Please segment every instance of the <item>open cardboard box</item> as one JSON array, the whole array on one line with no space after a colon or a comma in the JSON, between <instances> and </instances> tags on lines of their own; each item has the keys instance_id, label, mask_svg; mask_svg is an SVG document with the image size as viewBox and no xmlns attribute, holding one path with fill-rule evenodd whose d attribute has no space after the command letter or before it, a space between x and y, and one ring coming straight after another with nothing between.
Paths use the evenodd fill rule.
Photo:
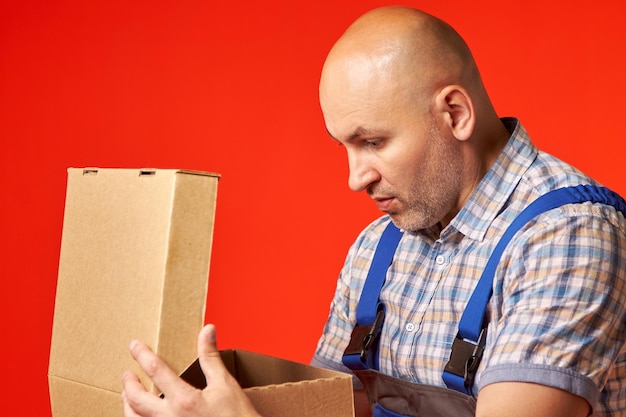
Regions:
<instances>
[{"instance_id":1,"label":"open cardboard box","mask_svg":"<svg viewBox=\"0 0 626 417\"><path fill-rule=\"evenodd\" d=\"M178 170L69 168L48 377L53 417L121 417L121 376L125 370L133 370L147 385L150 381L128 354L128 343L133 339L143 340L177 372L181 373L197 357L196 340L204 320L218 178L217 174ZM327 417L353 417L351 376L243 351L223 351L225 363L240 382L255 405L267 417ZM147 387L158 394L154 386Z\"/></svg>"},{"instance_id":2,"label":"open cardboard box","mask_svg":"<svg viewBox=\"0 0 626 417\"><path fill-rule=\"evenodd\" d=\"M228 370L237 380L259 413L265 417L354 417L352 377L344 373L315 367L243 350L225 350L220 352L223 361ZM204 389L206 381L197 360L182 373L181 377L195 387Z\"/></svg>"},{"instance_id":3,"label":"open cardboard box","mask_svg":"<svg viewBox=\"0 0 626 417\"><path fill-rule=\"evenodd\" d=\"M108 417L121 416L121 376L125 370L132 370L148 381L139 367L128 354L128 343L135 338L147 343L175 370L182 371L197 355L196 339L204 320L218 178L217 174L175 170L138 169L69 168L48 375L53 417Z\"/></svg>"}]
</instances>

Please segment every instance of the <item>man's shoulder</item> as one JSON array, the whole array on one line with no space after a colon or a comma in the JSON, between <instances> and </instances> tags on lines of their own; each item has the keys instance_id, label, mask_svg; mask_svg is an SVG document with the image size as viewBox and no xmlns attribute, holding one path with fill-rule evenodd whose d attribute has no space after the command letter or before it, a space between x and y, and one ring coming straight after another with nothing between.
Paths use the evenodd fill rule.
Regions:
<instances>
[{"instance_id":1,"label":"man's shoulder","mask_svg":"<svg viewBox=\"0 0 626 417\"><path fill-rule=\"evenodd\" d=\"M543 151L539 151L537 157L522 177L521 186L535 191L535 193L541 195L558 188L583 184L594 185L600 185L600 183L577 168L553 155Z\"/></svg>"}]
</instances>

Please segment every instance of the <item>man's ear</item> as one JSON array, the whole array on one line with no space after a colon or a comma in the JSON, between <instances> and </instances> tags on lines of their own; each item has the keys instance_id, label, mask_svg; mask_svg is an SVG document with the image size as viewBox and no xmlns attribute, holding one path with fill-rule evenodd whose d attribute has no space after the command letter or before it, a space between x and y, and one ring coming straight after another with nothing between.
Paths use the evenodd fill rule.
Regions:
<instances>
[{"instance_id":1,"label":"man's ear","mask_svg":"<svg viewBox=\"0 0 626 417\"><path fill-rule=\"evenodd\" d=\"M474 105L470 96L466 89L457 85L450 85L443 88L435 97L435 109L438 114L443 117L443 121L447 126L451 133L459 140L465 141L470 138L474 130L476 119Z\"/></svg>"}]
</instances>

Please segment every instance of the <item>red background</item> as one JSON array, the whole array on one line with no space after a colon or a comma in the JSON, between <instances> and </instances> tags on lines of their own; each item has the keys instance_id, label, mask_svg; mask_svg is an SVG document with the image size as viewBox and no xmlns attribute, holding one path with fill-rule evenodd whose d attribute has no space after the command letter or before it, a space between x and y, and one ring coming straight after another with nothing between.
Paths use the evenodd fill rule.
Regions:
<instances>
[{"instance_id":1,"label":"red background","mask_svg":"<svg viewBox=\"0 0 626 417\"><path fill-rule=\"evenodd\" d=\"M386 2L367 0L265 1L60 0L0 2L0 164L2 287L0 298L3 415L49 416L47 369L61 233L67 166L187 168L221 173L206 320L218 324L220 348L238 347L305 362L312 356L345 253L358 231L378 214L365 196L352 193L347 188L347 170L344 153L327 138L317 99L317 84L322 61L333 42L359 14ZM518 115L539 146L581 168L622 194L626 194L622 134L626 38L622 0L553 2L541 1L431 1L406 2L444 18L459 30L471 46L500 115Z\"/></svg>"}]
</instances>

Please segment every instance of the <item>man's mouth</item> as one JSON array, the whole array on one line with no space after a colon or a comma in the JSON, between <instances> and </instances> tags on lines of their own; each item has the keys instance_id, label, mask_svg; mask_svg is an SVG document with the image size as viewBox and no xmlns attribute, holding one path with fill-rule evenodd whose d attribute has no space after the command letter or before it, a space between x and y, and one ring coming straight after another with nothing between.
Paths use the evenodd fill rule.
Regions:
<instances>
[{"instance_id":1,"label":"man's mouth","mask_svg":"<svg viewBox=\"0 0 626 417\"><path fill-rule=\"evenodd\" d=\"M393 197L380 197L378 198L374 198L374 200L378 209L383 212L389 212L393 203L394 199Z\"/></svg>"}]
</instances>

